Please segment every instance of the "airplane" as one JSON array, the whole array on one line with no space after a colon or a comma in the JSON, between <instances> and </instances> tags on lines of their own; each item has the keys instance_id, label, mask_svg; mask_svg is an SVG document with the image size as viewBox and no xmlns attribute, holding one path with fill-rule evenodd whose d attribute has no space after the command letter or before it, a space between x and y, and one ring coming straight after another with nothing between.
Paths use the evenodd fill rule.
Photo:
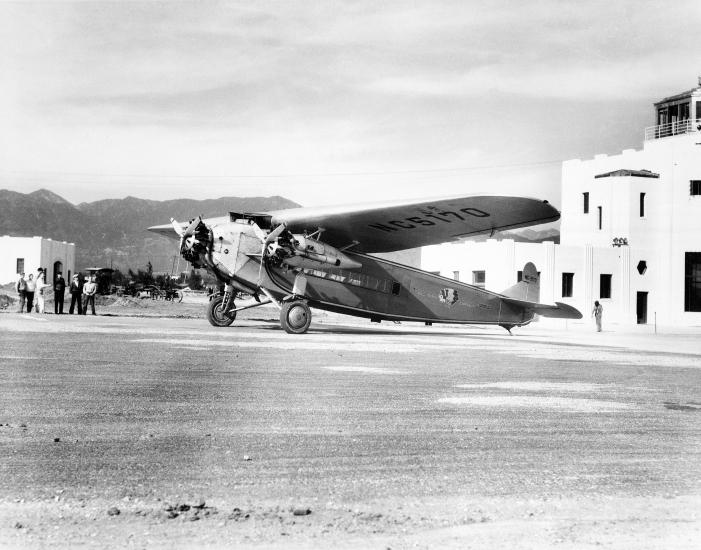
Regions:
<instances>
[{"instance_id":1,"label":"airplane","mask_svg":"<svg viewBox=\"0 0 701 550\"><path fill-rule=\"evenodd\" d=\"M580 320L582 313L565 303L539 304L539 275L532 262L525 265L521 281L500 294L372 255L453 241L483 234L555 221L561 214L546 201L523 197L492 195L474 195L433 199L394 201L346 206L304 207L266 212L230 212L228 216L205 219L200 216L187 223L180 223L171 218L171 223L147 228L153 232L180 239L180 255L195 268L204 268L225 285L224 293L208 302L207 317L212 326L225 327L233 323L239 311L272 303L280 310L280 325L288 334L304 334L312 321L311 308L367 318L374 322L391 321L498 325L507 330L530 323L537 316ZM236 307L235 300L238 293L246 293L255 297L255 304Z\"/></svg>"}]
</instances>

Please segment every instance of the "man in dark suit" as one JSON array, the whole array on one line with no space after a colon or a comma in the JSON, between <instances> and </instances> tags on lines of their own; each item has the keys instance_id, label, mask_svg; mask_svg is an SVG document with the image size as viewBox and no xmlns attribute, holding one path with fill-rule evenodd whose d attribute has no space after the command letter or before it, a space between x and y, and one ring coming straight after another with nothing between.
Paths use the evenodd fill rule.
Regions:
<instances>
[{"instance_id":1,"label":"man in dark suit","mask_svg":"<svg viewBox=\"0 0 701 550\"><path fill-rule=\"evenodd\" d=\"M66 287L66 282L63 278L60 272L56 274L55 280L53 285L54 297L54 306L55 314L63 314L64 300L65 291Z\"/></svg>"},{"instance_id":2,"label":"man in dark suit","mask_svg":"<svg viewBox=\"0 0 701 550\"><path fill-rule=\"evenodd\" d=\"M70 286L71 300L71 304L69 310L69 315L74 313L75 304L77 303L78 314L82 314L82 294L83 286L80 280L79 274L74 274Z\"/></svg>"}]
</instances>

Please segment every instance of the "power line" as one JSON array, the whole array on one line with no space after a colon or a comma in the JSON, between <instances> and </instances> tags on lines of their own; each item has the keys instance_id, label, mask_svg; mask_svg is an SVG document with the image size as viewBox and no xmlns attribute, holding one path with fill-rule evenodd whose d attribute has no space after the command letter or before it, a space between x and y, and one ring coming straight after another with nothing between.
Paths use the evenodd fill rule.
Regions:
<instances>
[{"instance_id":1,"label":"power line","mask_svg":"<svg viewBox=\"0 0 701 550\"><path fill-rule=\"evenodd\" d=\"M310 178L325 177L350 177L444 173L456 173L486 170L494 170L516 168L525 168L560 164L562 159L523 163L497 164L452 168L441 168L402 170L374 171L339 172L299 173L275 174L251 174L213 175L194 174L187 175L123 174L114 174L78 172L22 171L0 171L3 176L12 175L34 177L38 176L51 177L99 178L125 179L129 178L138 179L181 179L185 180L200 179L220 180L235 179L273 179L306 177Z\"/></svg>"}]
</instances>

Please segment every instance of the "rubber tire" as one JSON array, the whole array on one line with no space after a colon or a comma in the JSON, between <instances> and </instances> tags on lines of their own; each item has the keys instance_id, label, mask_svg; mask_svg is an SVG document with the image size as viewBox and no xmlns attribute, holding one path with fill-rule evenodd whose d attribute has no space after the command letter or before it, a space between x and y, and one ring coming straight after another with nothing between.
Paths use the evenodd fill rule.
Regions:
<instances>
[{"instance_id":1,"label":"rubber tire","mask_svg":"<svg viewBox=\"0 0 701 550\"><path fill-rule=\"evenodd\" d=\"M223 327L230 326L234 321L236 317L236 313L231 313L228 315L223 315L221 312L221 307L223 300L223 296L217 296L210 301L208 305L206 314L207 318L211 325L218 327Z\"/></svg>"},{"instance_id":2,"label":"rubber tire","mask_svg":"<svg viewBox=\"0 0 701 550\"><path fill-rule=\"evenodd\" d=\"M280 315L280 320L281 326L288 334L302 334L306 332L310 325L312 316L311 311L306 302L302 301L293 301L283 303Z\"/></svg>"}]
</instances>

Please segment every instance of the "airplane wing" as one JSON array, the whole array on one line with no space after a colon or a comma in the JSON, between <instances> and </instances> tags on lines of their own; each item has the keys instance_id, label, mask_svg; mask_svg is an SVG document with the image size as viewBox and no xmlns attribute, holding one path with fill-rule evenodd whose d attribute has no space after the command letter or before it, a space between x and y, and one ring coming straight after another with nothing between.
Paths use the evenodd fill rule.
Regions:
<instances>
[{"instance_id":1,"label":"airplane wing","mask_svg":"<svg viewBox=\"0 0 701 550\"><path fill-rule=\"evenodd\" d=\"M560 217L559 212L546 201L522 197L490 195L486 196L465 196L424 200L409 200L350 206L307 208L299 208L270 212L272 225L284 223L292 233L313 232L320 228L325 229L319 239L339 249L358 242L352 250L356 252L375 253L388 252L442 243L466 237L502 230L528 226L555 221Z\"/></svg>"},{"instance_id":2,"label":"airplane wing","mask_svg":"<svg viewBox=\"0 0 701 550\"><path fill-rule=\"evenodd\" d=\"M447 198L383 202L344 206L298 208L251 214L257 221L264 222L267 230L284 222L292 233L312 233L321 227L324 231L318 239L340 249L357 243L351 251L370 253L389 252L442 243L471 236L555 221L560 217L559 212L546 201L531 198L493 195L476 195ZM178 239L171 223L147 228L153 232ZM239 215L232 213L229 217L204 219L207 225L220 225Z\"/></svg>"}]
</instances>

